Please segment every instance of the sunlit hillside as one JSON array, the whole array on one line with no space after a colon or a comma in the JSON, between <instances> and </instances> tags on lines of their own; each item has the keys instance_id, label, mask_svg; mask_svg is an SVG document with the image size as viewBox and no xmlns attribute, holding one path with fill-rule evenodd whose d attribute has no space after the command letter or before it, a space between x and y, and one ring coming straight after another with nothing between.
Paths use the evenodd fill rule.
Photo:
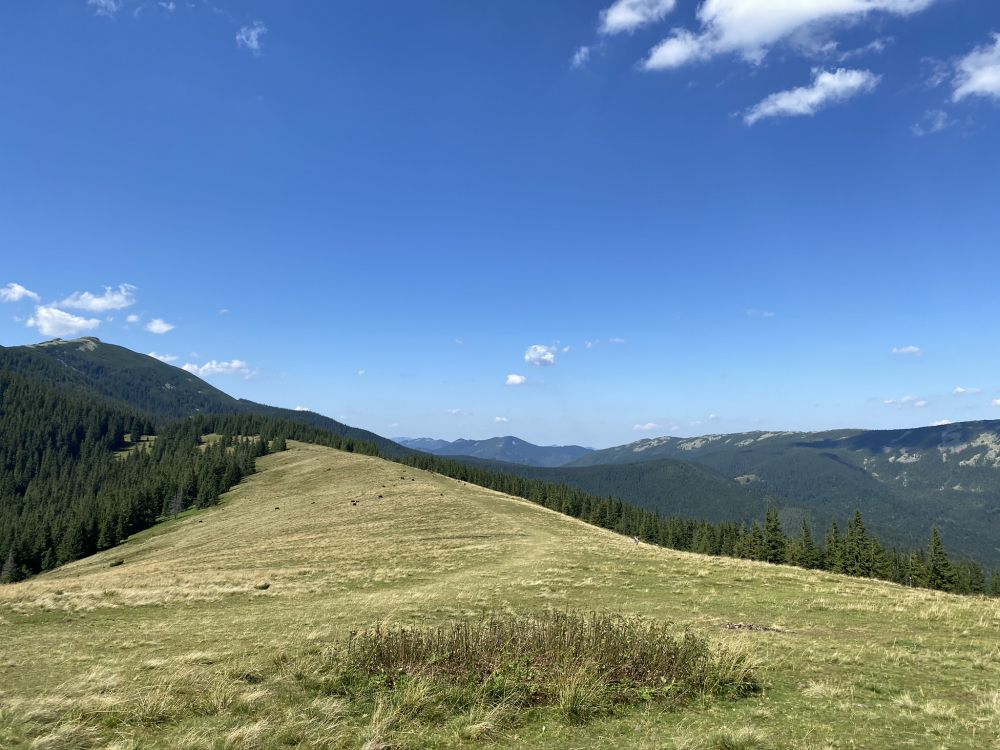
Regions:
<instances>
[{"instance_id":1,"label":"sunlit hillside","mask_svg":"<svg viewBox=\"0 0 1000 750\"><path fill-rule=\"evenodd\" d=\"M220 506L183 515L135 536L119 547L0 590L0 748L357 748L491 746L553 748L1000 748L1000 601L950 595L790 568L686 554L644 545L500 494L377 459L293 442L288 451L259 459L258 472L225 496ZM320 679L332 651L350 632L381 622L429 625L501 610L530 615L551 608L563 611L612 611L672 622L718 644L751 649L764 691L747 697L706 699L677 706L649 702L573 723L548 710L436 716L392 697L372 705L355 704Z\"/></svg>"}]
</instances>

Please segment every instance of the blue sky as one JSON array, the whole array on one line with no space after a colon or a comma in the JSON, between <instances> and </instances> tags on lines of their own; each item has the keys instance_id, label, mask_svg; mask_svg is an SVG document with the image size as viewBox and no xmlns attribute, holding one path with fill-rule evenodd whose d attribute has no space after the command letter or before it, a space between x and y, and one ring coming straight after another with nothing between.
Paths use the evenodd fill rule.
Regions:
<instances>
[{"instance_id":1,"label":"blue sky","mask_svg":"<svg viewBox=\"0 0 1000 750\"><path fill-rule=\"evenodd\" d=\"M62 0L4 4L0 86L0 344L85 335L170 357L232 394L289 407L304 406L389 436L480 437L512 433L536 442L605 446L657 435L769 429L905 426L1000 416L1000 345L996 336L1000 214L1000 5L990 0L819 0L791 13L779 0L627 0L595 2L295 2Z\"/></svg>"}]
</instances>

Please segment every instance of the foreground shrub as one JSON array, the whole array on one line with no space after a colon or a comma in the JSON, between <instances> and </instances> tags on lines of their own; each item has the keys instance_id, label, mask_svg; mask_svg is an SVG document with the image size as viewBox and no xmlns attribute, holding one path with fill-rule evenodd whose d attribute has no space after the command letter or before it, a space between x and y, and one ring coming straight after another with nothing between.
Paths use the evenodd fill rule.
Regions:
<instances>
[{"instance_id":1,"label":"foreground shrub","mask_svg":"<svg viewBox=\"0 0 1000 750\"><path fill-rule=\"evenodd\" d=\"M550 612L537 617L498 614L471 621L458 621L435 627L378 625L352 634L335 657L334 691L359 697L402 687L415 680L436 685L446 701L462 709L485 701L523 707L546 706L555 708L570 722L581 722L621 705L645 702L679 702L716 696L744 696L760 689L748 651L714 644L687 631L678 632L671 624L618 615Z\"/></svg>"}]
</instances>

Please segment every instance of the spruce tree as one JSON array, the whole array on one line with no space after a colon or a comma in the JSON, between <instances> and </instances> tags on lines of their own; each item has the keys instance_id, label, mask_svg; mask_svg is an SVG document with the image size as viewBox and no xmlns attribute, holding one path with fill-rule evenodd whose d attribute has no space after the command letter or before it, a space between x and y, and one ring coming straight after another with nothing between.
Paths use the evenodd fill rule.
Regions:
<instances>
[{"instance_id":1,"label":"spruce tree","mask_svg":"<svg viewBox=\"0 0 1000 750\"><path fill-rule=\"evenodd\" d=\"M810 528L807 520L803 517L800 536L798 542L799 564L805 568L814 568L818 567L820 563L818 551L813 540Z\"/></svg>"},{"instance_id":2,"label":"spruce tree","mask_svg":"<svg viewBox=\"0 0 1000 750\"><path fill-rule=\"evenodd\" d=\"M786 550L787 542L777 510L771 506L766 513L764 536L764 558L767 562L779 564L786 562Z\"/></svg>"},{"instance_id":3,"label":"spruce tree","mask_svg":"<svg viewBox=\"0 0 1000 750\"><path fill-rule=\"evenodd\" d=\"M955 574L943 544L939 530L936 526L932 531L932 535L929 550L927 566L927 587L950 592L955 585Z\"/></svg>"}]
</instances>

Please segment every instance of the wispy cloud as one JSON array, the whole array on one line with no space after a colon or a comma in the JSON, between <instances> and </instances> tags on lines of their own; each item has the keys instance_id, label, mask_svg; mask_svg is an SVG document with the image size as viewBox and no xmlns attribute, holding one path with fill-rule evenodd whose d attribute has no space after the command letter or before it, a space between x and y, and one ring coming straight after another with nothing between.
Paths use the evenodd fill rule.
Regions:
<instances>
[{"instance_id":1,"label":"wispy cloud","mask_svg":"<svg viewBox=\"0 0 1000 750\"><path fill-rule=\"evenodd\" d=\"M928 402L926 399L910 395L909 395L898 398L883 399L883 405L900 407L907 406L915 408L922 408L927 406Z\"/></svg>"},{"instance_id":2,"label":"wispy cloud","mask_svg":"<svg viewBox=\"0 0 1000 750\"><path fill-rule=\"evenodd\" d=\"M518 386L522 385L527 382L527 377L521 374L511 373L506 376L505 384L509 386Z\"/></svg>"},{"instance_id":3,"label":"wispy cloud","mask_svg":"<svg viewBox=\"0 0 1000 750\"><path fill-rule=\"evenodd\" d=\"M149 356L166 363L171 363L177 360L178 358L176 355L160 354L154 351L152 351L148 353L148 357Z\"/></svg>"},{"instance_id":4,"label":"wispy cloud","mask_svg":"<svg viewBox=\"0 0 1000 750\"><path fill-rule=\"evenodd\" d=\"M40 301L40 297L36 292L32 291L17 283L12 282L0 289L0 299L5 303L10 303L19 301L23 299L29 299L36 302Z\"/></svg>"},{"instance_id":5,"label":"wispy cloud","mask_svg":"<svg viewBox=\"0 0 1000 750\"><path fill-rule=\"evenodd\" d=\"M123 4L121 0L87 0L87 5L93 8L96 14L104 17L113 18L121 9Z\"/></svg>"},{"instance_id":6,"label":"wispy cloud","mask_svg":"<svg viewBox=\"0 0 1000 750\"><path fill-rule=\"evenodd\" d=\"M247 380L256 374L245 361L237 359L227 361L211 360L202 365L191 363L185 363L181 368L202 378L209 376L220 375L228 376L235 375L241 376Z\"/></svg>"},{"instance_id":7,"label":"wispy cloud","mask_svg":"<svg viewBox=\"0 0 1000 750\"><path fill-rule=\"evenodd\" d=\"M748 317L770 319L776 317L776 312L768 310L752 308L745 311L745 313Z\"/></svg>"},{"instance_id":8,"label":"wispy cloud","mask_svg":"<svg viewBox=\"0 0 1000 750\"><path fill-rule=\"evenodd\" d=\"M259 20L251 24L240 28L235 37L238 47L249 49L255 55L260 55L262 51L263 37L268 31L267 27Z\"/></svg>"},{"instance_id":9,"label":"wispy cloud","mask_svg":"<svg viewBox=\"0 0 1000 750\"><path fill-rule=\"evenodd\" d=\"M37 328L42 335L59 337L76 334L84 331L96 329L100 324L100 319L86 318L68 313L53 306L37 306L34 314L27 322L27 326Z\"/></svg>"},{"instance_id":10,"label":"wispy cloud","mask_svg":"<svg viewBox=\"0 0 1000 750\"><path fill-rule=\"evenodd\" d=\"M133 313L126 316L126 323L130 324L134 324L139 322L141 316Z\"/></svg>"},{"instance_id":11,"label":"wispy cloud","mask_svg":"<svg viewBox=\"0 0 1000 750\"><path fill-rule=\"evenodd\" d=\"M651 431L660 428L660 424L652 422L648 422L646 423L638 423L633 425L632 430L635 431Z\"/></svg>"},{"instance_id":12,"label":"wispy cloud","mask_svg":"<svg viewBox=\"0 0 1000 750\"><path fill-rule=\"evenodd\" d=\"M168 323L160 318L155 318L145 325L145 330L152 333L160 335L164 334L174 329L174 325Z\"/></svg>"},{"instance_id":13,"label":"wispy cloud","mask_svg":"<svg viewBox=\"0 0 1000 750\"><path fill-rule=\"evenodd\" d=\"M553 366L556 362L556 348L553 346L537 345L538 344L529 346L524 355L525 363L537 366Z\"/></svg>"},{"instance_id":14,"label":"wispy cloud","mask_svg":"<svg viewBox=\"0 0 1000 750\"><path fill-rule=\"evenodd\" d=\"M996 399L994 399L991 403L992 406L996 407L1000 407L1000 398Z\"/></svg>"},{"instance_id":15,"label":"wispy cloud","mask_svg":"<svg viewBox=\"0 0 1000 750\"><path fill-rule=\"evenodd\" d=\"M921 137L940 132L954 125L955 121L944 110L938 109L926 110L918 122L911 126L911 131L916 137Z\"/></svg>"},{"instance_id":16,"label":"wispy cloud","mask_svg":"<svg viewBox=\"0 0 1000 750\"><path fill-rule=\"evenodd\" d=\"M896 346L892 348L891 352L893 355L912 356L921 356L923 353L920 347L913 345L907 345L903 346Z\"/></svg>"},{"instance_id":17,"label":"wispy cloud","mask_svg":"<svg viewBox=\"0 0 1000 750\"><path fill-rule=\"evenodd\" d=\"M652 49L642 65L649 71L675 68L722 54L735 53L752 63L760 63L772 47L780 43L822 38L838 26L875 17L877 13L904 16L921 11L930 6L935 0L826 0L810 2L788 2L784 0L708 0L701 4L697 12L700 29L696 32L683 28L674 29L671 34Z\"/></svg>"},{"instance_id":18,"label":"wispy cloud","mask_svg":"<svg viewBox=\"0 0 1000 750\"><path fill-rule=\"evenodd\" d=\"M572 68L577 69L584 67L590 58L591 52L591 48L585 45L579 47L572 56L570 62Z\"/></svg>"},{"instance_id":19,"label":"wispy cloud","mask_svg":"<svg viewBox=\"0 0 1000 750\"><path fill-rule=\"evenodd\" d=\"M98 313L126 308L135 304L136 300L135 296L136 286L129 284L121 284L115 289L106 286L103 293L96 295L90 292L75 292L58 304L62 307L95 313Z\"/></svg>"},{"instance_id":20,"label":"wispy cloud","mask_svg":"<svg viewBox=\"0 0 1000 750\"><path fill-rule=\"evenodd\" d=\"M625 338L619 337L613 337L608 339L608 343L614 345L622 345L627 343Z\"/></svg>"},{"instance_id":21,"label":"wispy cloud","mask_svg":"<svg viewBox=\"0 0 1000 750\"><path fill-rule=\"evenodd\" d=\"M358 377L362 377L366 375L367 371L364 369L358 369L356 373Z\"/></svg>"},{"instance_id":22,"label":"wispy cloud","mask_svg":"<svg viewBox=\"0 0 1000 750\"><path fill-rule=\"evenodd\" d=\"M993 33L993 42L978 47L957 62L952 100L958 102L970 96L979 96L1000 99L1000 33Z\"/></svg>"},{"instance_id":23,"label":"wispy cloud","mask_svg":"<svg viewBox=\"0 0 1000 750\"><path fill-rule=\"evenodd\" d=\"M811 116L832 104L843 102L861 94L873 91L878 84L880 77L867 70L852 70L840 68L833 71L818 69L813 70L813 82L807 86L774 93L749 109L744 116L744 121L749 127L766 118L798 116Z\"/></svg>"},{"instance_id":24,"label":"wispy cloud","mask_svg":"<svg viewBox=\"0 0 1000 750\"><path fill-rule=\"evenodd\" d=\"M979 388L971 387L973 388L958 386L953 391L953 395L959 396L962 395L972 395L979 394L983 391Z\"/></svg>"},{"instance_id":25,"label":"wispy cloud","mask_svg":"<svg viewBox=\"0 0 1000 750\"><path fill-rule=\"evenodd\" d=\"M508 423L509 419L506 417L498 416L494 418L494 422L497 423Z\"/></svg>"},{"instance_id":26,"label":"wispy cloud","mask_svg":"<svg viewBox=\"0 0 1000 750\"><path fill-rule=\"evenodd\" d=\"M611 35L626 32L632 32L639 28L661 20L667 15L673 11L676 6L676 0L616 0L611 6L601 11L599 31L603 34Z\"/></svg>"}]
</instances>

